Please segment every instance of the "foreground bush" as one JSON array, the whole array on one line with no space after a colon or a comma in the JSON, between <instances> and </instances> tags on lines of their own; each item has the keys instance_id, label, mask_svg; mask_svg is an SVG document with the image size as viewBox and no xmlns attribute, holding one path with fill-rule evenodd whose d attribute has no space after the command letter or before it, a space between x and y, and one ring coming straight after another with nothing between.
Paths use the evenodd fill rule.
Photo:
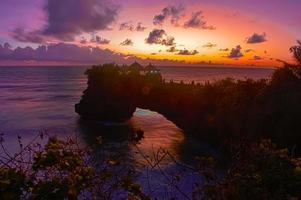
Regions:
<instances>
[{"instance_id":1,"label":"foreground bush","mask_svg":"<svg viewBox=\"0 0 301 200\"><path fill-rule=\"evenodd\" d=\"M61 140L55 137L50 137L43 148L38 142L32 142L24 148L20 142L21 151L13 156L8 153L4 147L2 139L1 142L2 149L6 156L0 158L0 199L6 200L25 199L48 200L71 199L111 199L120 193L124 196L130 196L134 198L145 199L149 199L146 195L142 193L140 186L134 183L129 171L125 169L117 174L114 172L118 166L118 161L107 159L98 160L96 163L94 156L90 153L90 149L80 148L76 139L72 138L65 140Z\"/></svg>"},{"instance_id":2,"label":"foreground bush","mask_svg":"<svg viewBox=\"0 0 301 200\"><path fill-rule=\"evenodd\" d=\"M54 137L50 137L46 145L42 148L37 143L33 143L23 148L21 152L16 154L12 157L1 158L0 171L0 199L8 200L13 199L42 199L46 200L59 199L125 199L150 200L152 196L145 193L145 189L134 181L135 170L126 170L124 174L118 167L120 161L114 160L104 160L92 164L93 156L88 153L86 149L79 148L76 139L60 140ZM292 200L301 198L301 159L290 155L287 149L279 149L269 140L264 140L258 143L243 142L234 148L231 160L221 176L217 165L218 161L210 157L203 157L197 158L197 164L195 168L191 166L185 166L176 160L174 162L187 170L191 170L197 180L204 180L196 182L194 191L190 194L176 184L184 177L177 174L173 175L163 172L160 166L163 157L170 156L169 152L163 151L156 155L160 155L157 160L152 161L145 156L145 160L150 163L152 169L161 171L162 175L168 180L167 184L178 192L170 195L171 199L179 199L230 200L234 199L243 200L263 199L270 200ZM39 150L32 151L34 146L39 146ZM153 199L161 199L157 197Z\"/></svg>"},{"instance_id":3,"label":"foreground bush","mask_svg":"<svg viewBox=\"0 0 301 200\"><path fill-rule=\"evenodd\" d=\"M208 180L206 185L196 188L194 195L195 199L226 200L232 199L243 200L260 200L264 199L269 200L286 200L301 199L301 159L290 156L287 149L279 149L269 140L264 140L255 144L243 144L239 147L224 179L220 181L216 181ZM208 165L207 161L207 165L200 167L207 172L214 169L212 165Z\"/></svg>"}]
</instances>

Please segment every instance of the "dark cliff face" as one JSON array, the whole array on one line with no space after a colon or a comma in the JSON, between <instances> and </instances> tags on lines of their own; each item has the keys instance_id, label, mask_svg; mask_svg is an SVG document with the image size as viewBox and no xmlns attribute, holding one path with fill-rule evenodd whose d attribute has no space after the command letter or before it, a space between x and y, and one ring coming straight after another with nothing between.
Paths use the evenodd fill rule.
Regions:
<instances>
[{"instance_id":1,"label":"dark cliff face","mask_svg":"<svg viewBox=\"0 0 301 200\"><path fill-rule=\"evenodd\" d=\"M119 67L107 64L109 65L95 66L86 71L88 78L88 87L84 92L81 101L75 105L75 111L85 119L101 120L106 121L115 121L120 122L128 120L132 115L140 104L142 96L150 91L156 85L161 84L162 80L160 73L150 73L146 72L142 75L138 68Z\"/></svg>"},{"instance_id":2,"label":"dark cliff face","mask_svg":"<svg viewBox=\"0 0 301 200\"><path fill-rule=\"evenodd\" d=\"M172 121L186 132L194 135L200 138L216 142L230 139L239 140L243 138L257 139L263 137L268 137L285 144L301 144L300 139L301 127L299 121L301 118L301 79L299 74L295 72L295 66L289 66L276 70L271 80L263 80L255 81L251 80L237 81L230 79L225 79L217 82L205 84L198 84L192 83L188 84L171 82L165 83L158 71L142 71L138 68L120 67L113 65L105 65L101 66L96 66L86 72L88 76L88 86L84 93L80 102L75 106L76 112L86 119L113 121L121 122L130 119L132 115L137 107L148 109L161 113L168 119Z\"/></svg>"}]
</instances>

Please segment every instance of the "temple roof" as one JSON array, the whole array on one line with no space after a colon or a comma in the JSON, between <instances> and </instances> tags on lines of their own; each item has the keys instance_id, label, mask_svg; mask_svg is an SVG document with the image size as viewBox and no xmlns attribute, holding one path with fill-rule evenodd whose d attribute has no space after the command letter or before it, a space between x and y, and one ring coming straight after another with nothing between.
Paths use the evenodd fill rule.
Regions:
<instances>
[{"instance_id":1,"label":"temple roof","mask_svg":"<svg viewBox=\"0 0 301 200\"><path fill-rule=\"evenodd\" d=\"M161 71L155 67L155 66L150 63L143 69L146 71Z\"/></svg>"},{"instance_id":2,"label":"temple roof","mask_svg":"<svg viewBox=\"0 0 301 200\"><path fill-rule=\"evenodd\" d=\"M136 69L140 71L144 69L142 65L141 65L137 62L136 61L130 65L129 68L130 69Z\"/></svg>"}]
</instances>

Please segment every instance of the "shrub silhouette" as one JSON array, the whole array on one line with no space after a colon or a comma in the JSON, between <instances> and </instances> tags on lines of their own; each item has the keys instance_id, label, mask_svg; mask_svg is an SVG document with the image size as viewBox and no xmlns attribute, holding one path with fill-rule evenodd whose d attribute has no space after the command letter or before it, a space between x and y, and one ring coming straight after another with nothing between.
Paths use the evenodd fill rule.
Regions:
<instances>
[{"instance_id":1,"label":"shrub silhouette","mask_svg":"<svg viewBox=\"0 0 301 200\"><path fill-rule=\"evenodd\" d=\"M134 181L135 171L134 168L124 174L118 166L121 160L105 160L97 163L91 162L96 159L84 148L80 148L76 139L72 138L61 140L51 136L44 147L34 142L22 149L18 156L1 158L0 167L0 198L5 200L20 199L43 199L48 200L59 199L132 199L151 200L152 191L142 187ZM174 175L161 171L162 175L171 182L163 181L163 185L170 185L182 193L172 194L174 198L182 198L184 194L187 199L219 200L242 199L240 200L263 199L289 200L301 198L301 159L290 155L288 150L279 148L269 140L264 140L254 143L242 142L235 146L226 174L221 178L216 167L217 162L211 157L203 157L197 158L197 168L185 166L175 161L182 169ZM204 178L205 182L196 182L194 192L186 194L185 187L175 184L181 179L187 177L180 175L183 169L192 171L198 181ZM145 161L150 162L152 170L163 170L158 166L162 160L159 155L158 160L144 157ZM171 154L164 150L161 156L168 156ZM123 190L125 197L113 196L119 194ZM144 178L150 178L151 173ZM98 142L103 143L99 137ZM148 190L150 194L143 192Z\"/></svg>"},{"instance_id":2,"label":"shrub silhouette","mask_svg":"<svg viewBox=\"0 0 301 200\"><path fill-rule=\"evenodd\" d=\"M246 200L251 200L272 199L276 200L293 199L301 199L301 193L299 189L301 186L301 162L300 158L295 158L290 156L287 149L280 149L269 140L263 140L257 143L243 143L236 150L234 159L233 159L224 179L219 181L206 180L207 182L204 186L195 188L194 199L206 199L225 200L229 199ZM211 162L208 163L208 158L203 158L200 162L201 165L205 161L205 165L200 166L201 173L208 172L214 171L214 163L210 165Z\"/></svg>"},{"instance_id":3,"label":"shrub silhouette","mask_svg":"<svg viewBox=\"0 0 301 200\"><path fill-rule=\"evenodd\" d=\"M0 138L0 145L6 156L1 156L0 163L0 199L7 200L23 199L44 200L51 200L55 199L60 200L66 199L70 200L77 199L113 199L114 195L119 192L123 192L125 196L130 196L134 199L138 199L149 200L149 197L143 193L141 187L132 180L131 174L133 170L128 171L123 165L123 170L119 169L117 174L116 172L119 165L119 160L112 160L109 156L101 159L97 159L97 163L95 163L95 155L91 154L91 149L80 147L77 138L73 137L63 140L56 137L49 137L47 143L42 147L37 140L31 141L26 147L22 147L20 152L14 155L9 155L7 151L4 147L2 138ZM101 139L98 137L99 145L101 145Z\"/></svg>"}]
</instances>

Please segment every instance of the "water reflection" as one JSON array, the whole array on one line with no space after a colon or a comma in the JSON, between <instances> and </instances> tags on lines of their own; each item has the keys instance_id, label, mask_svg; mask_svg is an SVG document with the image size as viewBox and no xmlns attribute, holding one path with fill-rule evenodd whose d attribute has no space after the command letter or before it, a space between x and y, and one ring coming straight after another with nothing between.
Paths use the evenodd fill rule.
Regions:
<instances>
[{"instance_id":1,"label":"water reflection","mask_svg":"<svg viewBox=\"0 0 301 200\"><path fill-rule=\"evenodd\" d=\"M161 149L167 151L176 157L178 153L178 147L184 140L184 135L181 129L179 129L176 125L169 121L163 116L156 112L151 111L138 108L134 114L131 120L131 124L134 129L140 129L144 131L144 138L137 144L137 148L141 151L139 152L153 159L157 152ZM167 159L162 160L161 165L168 165L172 162L169 158L165 158ZM136 153L135 156L135 160L142 160L141 155Z\"/></svg>"},{"instance_id":2,"label":"water reflection","mask_svg":"<svg viewBox=\"0 0 301 200\"><path fill-rule=\"evenodd\" d=\"M137 163L144 159L140 156L142 154L150 157L160 149L163 149L171 153L176 156L178 153L178 148L184 140L183 132L174 124L166 119L165 117L155 112L138 108L129 122L122 124L111 124L107 122L90 122L79 120L81 136L87 144L89 146L95 146L97 142L96 138L101 135L103 142L103 148L114 148L111 152L119 151L117 152L125 151L124 147L126 143L131 149L125 148ZM142 130L144 133L144 138L135 144L131 142L132 135L135 130ZM167 165L170 161L164 159L161 163ZM138 148L140 153L136 153Z\"/></svg>"},{"instance_id":3,"label":"water reflection","mask_svg":"<svg viewBox=\"0 0 301 200\"><path fill-rule=\"evenodd\" d=\"M188 193L192 193L195 182L202 182L202 177L194 175L194 171L188 170L177 164L174 159L181 163L192 164L195 156L200 153L205 153L208 149L193 140L185 137L183 132L174 124L159 113L138 108L129 122L122 124L114 124L99 122L87 122L79 121L82 137L88 146L95 146L98 142L96 138L101 135L104 143L97 149L95 149L94 153L100 162L103 157L108 157L120 160L120 167L124 169L134 168L137 176L136 179L143 187L148 194L153 194L150 196L168 199L175 195L181 196L170 183L164 174L168 174L169 178L180 174L184 177L177 184ZM136 144L131 142L132 133L138 129L144 130L144 138ZM171 153L161 159L165 152ZM157 163L159 157L160 162Z\"/></svg>"}]
</instances>

